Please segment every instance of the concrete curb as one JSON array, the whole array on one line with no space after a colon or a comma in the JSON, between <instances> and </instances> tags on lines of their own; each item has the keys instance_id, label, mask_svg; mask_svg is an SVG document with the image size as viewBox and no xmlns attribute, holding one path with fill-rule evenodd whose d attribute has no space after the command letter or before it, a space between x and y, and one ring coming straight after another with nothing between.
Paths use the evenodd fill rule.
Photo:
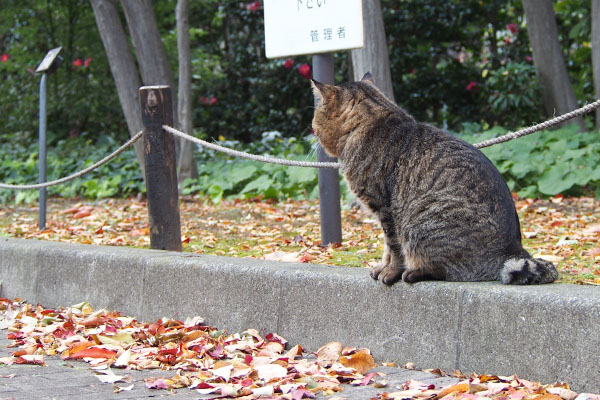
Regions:
<instances>
[{"instance_id":1,"label":"concrete curb","mask_svg":"<svg viewBox=\"0 0 600 400\"><path fill-rule=\"evenodd\" d=\"M105 247L0 238L0 297L19 297L51 307L74 304L86 299L96 308L115 309L143 320L153 320L163 316L182 318L195 315L203 316L208 324L232 332L252 328L280 334L293 344L299 343L310 351L334 339L348 346L368 347L377 359L404 363L413 360L419 367L503 375L517 374L523 377L544 382L568 381L575 391L600 393L600 289L593 287L559 284L519 287L488 283L423 282L412 285L400 283L390 288L370 279L366 269L287 263L249 259L239 259L116 247Z\"/></svg>"}]
</instances>

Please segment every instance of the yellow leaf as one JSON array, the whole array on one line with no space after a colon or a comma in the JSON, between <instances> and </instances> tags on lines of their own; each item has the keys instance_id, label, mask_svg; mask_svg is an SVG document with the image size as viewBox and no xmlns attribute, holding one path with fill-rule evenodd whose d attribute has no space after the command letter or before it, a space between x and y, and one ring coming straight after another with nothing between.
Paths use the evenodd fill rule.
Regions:
<instances>
[{"instance_id":1,"label":"yellow leaf","mask_svg":"<svg viewBox=\"0 0 600 400\"><path fill-rule=\"evenodd\" d=\"M347 367L352 368L359 372L359 373L364 374L373 368L377 366L369 350L365 349L361 349L355 353L348 356L344 356L340 358L341 364Z\"/></svg>"}]
</instances>

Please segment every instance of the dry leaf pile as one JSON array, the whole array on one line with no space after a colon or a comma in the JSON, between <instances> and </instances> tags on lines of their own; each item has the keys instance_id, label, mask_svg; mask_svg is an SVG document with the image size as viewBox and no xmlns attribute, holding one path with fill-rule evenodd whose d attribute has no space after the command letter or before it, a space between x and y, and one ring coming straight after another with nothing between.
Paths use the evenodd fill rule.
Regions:
<instances>
[{"instance_id":1,"label":"dry leaf pile","mask_svg":"<svg viewBox=\"0 0 600 400\"><path fill-rule=\"evenodd\" d=\"M130 382L126 377L115 374L111 368L146 370L150 369L177 370L173 377L146 378L146 386L151 389L174 389L186 387L202 394L213 394L217 397L254 398L265 396L270 398L293 399L312 398L319 392L330 394L343 390L341 384L368 385L378 374L365 374L376 365L368 349L344 348L339 342L333 342L324 346L312 358L303 357L303 348L297 344L286 351L286 340L273 332L263 336L253 328L241 333L229 334L205 325L201 317L188 318L184 321L161 319L153 323L143 323L119 313L102 309L96 311L86 302L56 310L28 304L18 300L0 299L0 329L9 329L8 339L14 340L10 346L18 348L11 357L0 358L0 364L29 364L44 365L44 356L59 356L65 360L79 359L89 363L97 373L100 381L114 384L116 392L132 388L115 384Z\"/></svg>"},{"instance_id":2,"label":"dry leaf pile","mask_svg":"<svg viewBox=\"0 0 600 400\"><path fill-rule=\"evenodd\" d=\"M251 257L275 260L353 266L368 266L378 262L383 250L383 234L376 221L361 209L342 210L343 242L322 248L320 238L319 204L315 201L287 201L278 203L256 200L223 201L216 206L202 198L187 196L181 202L182 241L185 251L240 257ZM534 255L553 261L560 271L560 281L600 286L600 210L594 198L565 198L559 195L548 200L516 199L515 203L519 214L525 247ZM113 199L83 203L79 200L51 198L48 207L47 228L40 232L37 227L37 209L32 207L16 207L0 206L0 232L14 237L33 238L89 244L149 247L149 235L147 211L145 202L132 199Z\"/></svg>"}]
</instances>

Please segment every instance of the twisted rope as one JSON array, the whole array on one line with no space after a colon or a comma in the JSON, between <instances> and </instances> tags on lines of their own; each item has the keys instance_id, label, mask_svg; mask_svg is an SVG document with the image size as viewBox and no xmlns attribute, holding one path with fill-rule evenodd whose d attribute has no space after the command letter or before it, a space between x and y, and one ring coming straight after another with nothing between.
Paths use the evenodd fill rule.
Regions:
<instances>
[{"instance_id":1,"label":"twisted rope","mask_svg":"<svg viewBox=\"0 0 600 400\"><path fill-rule=\"evenodd\" d=\"M205 141L192 136L164 124L162 128L166 131L197 144L207 148L222 152L229 155L233 156L262 162L282 165L303 167L322 168L340 168L340 163L328 162L308 162L283 159L270 156L266 156L256 155L232 149Z\"/></svg>"},{"instance_id":2,"label":"twisted rope","mask_svg":"<svg viewBox=\"0 0 600 400\"><path fill-rule=\"evenodd\" d=\"M600 100L596 100L596 101L578 109L564 114L539 124L495 138L483 141L473 145L477 148L481 148L488 147L492 145L508 141L548 128L592 111L600 106Z\"/></svg>"},{"instance_id":3,"label":"twisted rope","mask_svg":"<svg viewBox=\"0 0 600 400\"><path fill-rule=\"evenodd\" d=\"M38 189L55 185L69 181L77 178L105 164L117 156L142 137L144 131L140 131L118 149L106 157L94 164L74 174L52 181L43 183L27 185L20 185L0 184L0 188L21 190L30 189Z\"/></svg>"}]
</instances>

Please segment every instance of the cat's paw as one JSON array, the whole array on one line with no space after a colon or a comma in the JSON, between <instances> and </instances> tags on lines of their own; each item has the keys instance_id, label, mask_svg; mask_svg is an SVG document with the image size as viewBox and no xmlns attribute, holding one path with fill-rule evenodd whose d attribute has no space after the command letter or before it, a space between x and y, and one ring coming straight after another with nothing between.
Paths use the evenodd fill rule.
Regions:
<instances>
[{"instance_id":1,"label":"cat's paw","mask_svg":"<svg viewBox=\"0 0 600 400\"><path fill-rule=\"evenodd\" d=\"M380 271L378 272L377 277L380 281L386 285L390 286L399 281L402 277L403 271L406 269L394 267L390 264L382 267Z\"/></svg>"},{"instance_id":2,"label":"cat's paw","mask_svg":"<svg viewBox=\"0 0 600 400\"><path fill-rule=\"evenodd\" d=\"M408 269L403 272L402 276L402 280L407 283L415 283L424 280L431 279L431 277L427 274L425 274L422 270L418 269Z\"/></svg>"},{"instance_id":3,"label":"cat's paw","mask_svg":"<svg viewBox=\"0 0 600 400\"><path fill-rule=\"evenodd\" d=\"M384 264L383 262L372 267L370 274L371 278L377 280L381 273L385 268L388 264Z\"/></svg>"}]
</instances>

